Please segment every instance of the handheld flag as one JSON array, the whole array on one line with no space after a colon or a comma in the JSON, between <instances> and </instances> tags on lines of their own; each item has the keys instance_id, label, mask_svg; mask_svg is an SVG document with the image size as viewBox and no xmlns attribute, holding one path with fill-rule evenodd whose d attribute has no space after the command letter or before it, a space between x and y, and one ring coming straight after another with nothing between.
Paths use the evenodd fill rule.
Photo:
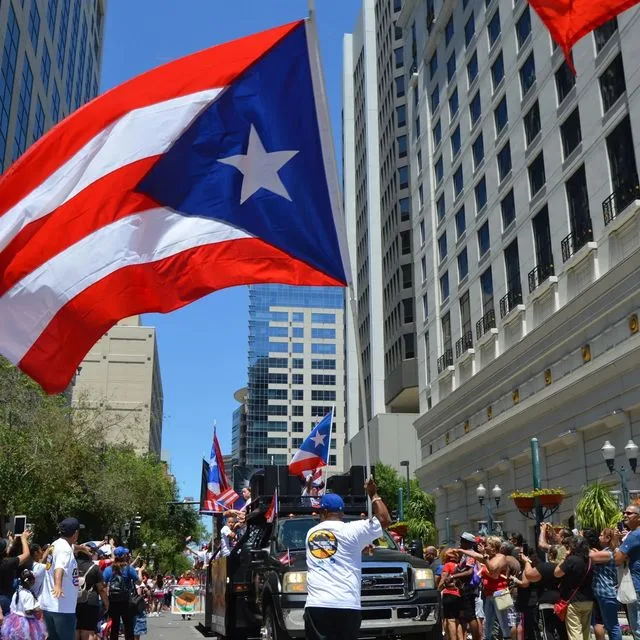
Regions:
<instances>
[{"instance_id":1,"label":"handheld flag","mask_svg":"<svg viewBox=\"0 0 640 640\"><path fill-rule=\"evenodd\" d=\"M237 493L231 488L229 488L221 493L216 499L216 503L220 506L225 510L232 508L234 504L239 497Z\"/></svg>"},{"instance_id":2,"label":"handheld flag","mask_svg":"<svg viewBox=\"0 0 640 640\"><path fill-rule=\"evenodd\" d=\"M291 566L292 562L292 559L291 554L289 548L285 553L281 555L278 559L281 564L287 566Z\"/></svg>"},{"instance_id":3,"label":"handheld flag","mask_svg":"<svg viewBox=\"0 0 640 640\"><path fill-rule=\"evenodd\" d=\"M627 9L637 4L639 0L577 0L529 0L529 4L532 6L546 26L555 42L560 46L571 69L575 74L571 53L571 49L583 36L597 28Z\"/></svg>"},{"instance_id":4,"label":"handheld flag","mask_svg":"<svg viewBox=\"0 0 640 640\"><path fill-rule=\"evenodd\" d=\"M270 504L265 514L265 519L267 523L272 523L277 516L278 506L278 494L276 489L273 496Z\"/></svg>"},{"instance_id":5,"label":"handheld flag","mask_svg":"<svg viewBox=\"0 0 640 640\"><path fill-rule=\"evenodd\" d=\"M204 512L220 512L224 510L222 506L218 501L223 493L228 492L231 488L226 477L223 458L215 428L209 465L209 475L207 485L207 494Z\"/></svg>"},{"instance_id":6,"label":"handheld flag","mask_svg":"<svg viewBox=\"0 0 640 640\"><path fill-rule=\"evenodd\" d=\"M350 280L338 181L314 28L310 21L299 21L202 51L152 70L108 92L78 110L41 138L0 179L0 352L51 393L64 391L88 349L121 318L145 312L171 312L215 290L240 284L263 283L344 287Z\"/></svg>"},{"instance_id":7,"label":"handheld flag","mask_svg":"<svg viewBox=\"0 0 640 640\"><path fill-rule=\"evenodd\" d=\"M293 475L298 475L306 471L313 471L328 464L330 444L332 429L334 410L333 410L319 421L297 451L289 464L289 473Z\"/></svg>"}]
</instances>

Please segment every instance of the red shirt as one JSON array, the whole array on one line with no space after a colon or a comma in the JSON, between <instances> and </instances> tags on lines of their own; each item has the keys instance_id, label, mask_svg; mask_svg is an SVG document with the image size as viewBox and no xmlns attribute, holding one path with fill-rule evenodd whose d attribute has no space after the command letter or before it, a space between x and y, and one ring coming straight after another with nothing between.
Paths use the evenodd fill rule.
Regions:
<instances>
[{"instance_id":1,"label":"red shirt","mask_svg":"<svg viewBox=\"0 0 640 640\"><path fill-rule=\"evenodd\" d=\"M454 575L457 569L457 564L454 562L448 562L443 565L442 572L443 576L445 573L449 576ZM460 596L460 592L457 586L452 585L443 589L443 595L449 595Z\"/></svg>"},{"instance_id":2,"label":"red shirt","mask_svg":"<svg viewBox=\"0 0 640 640\"><path fill-rule=\"evenodd\" d=\"M486 597L491 596L496 592L508 588L508 583L506 578L502 576L502 575L496 578L491 576L486 566L482 565L480 572L482 582L483 592Z\"/></svg>"}]
</instances>

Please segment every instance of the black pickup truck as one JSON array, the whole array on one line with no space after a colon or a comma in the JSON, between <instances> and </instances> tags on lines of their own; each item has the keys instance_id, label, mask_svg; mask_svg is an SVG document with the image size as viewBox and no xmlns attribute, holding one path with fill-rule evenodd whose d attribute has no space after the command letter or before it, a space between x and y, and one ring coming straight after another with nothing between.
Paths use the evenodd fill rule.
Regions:
<instances>
[{"instance_id":1,"label":"black pickup truck","mask_svg":"<svg viewBox=\"0 0 640 640\"><path fill-rule=\"evenodd\" d=\"M280 497L277 520L270 524L264 519L264 509L259 509L250 515L245 533L228 557L214 560L212 564L213 630L217 635L235 639L261 636L265 640L281 640L304 637L303 611L306 598L306 581L307 575L305 541L308 530L319 522L317 502L299 495ZM391 537L386 532L371 548L363 552L361 603L362 609L361 638L377 638L388 637L433 640L440 637L439 600L432 572L423 560L400 551ZM345 496L345 519L365 518L366 501L363 494L359 496ZM257 502L268 503L266 496Z\"/></svg>"}]
</instances>

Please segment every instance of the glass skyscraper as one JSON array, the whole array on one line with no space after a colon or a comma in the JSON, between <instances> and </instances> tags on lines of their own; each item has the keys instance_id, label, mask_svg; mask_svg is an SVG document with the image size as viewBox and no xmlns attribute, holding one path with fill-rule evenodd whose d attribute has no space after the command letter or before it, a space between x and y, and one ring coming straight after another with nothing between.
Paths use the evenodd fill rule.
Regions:
<instances>
[{"instance_id":1,"label":"glass skyscraper","mask_svg":"<svg viewBox=\"0 0 640 640\"><path fill-rule=\"evenodd\" d=\"M106 0L7 0L0 3L0 173L5 171L24 151L44 133L63 118L97 95L100 73Z\"/></svg>"},{"instance_id":2,"label":"glass skyscraper","mask_svg":"<svg viewBox=\"0 0 640 640\"><path fill-rule=\"evenodd\" d=\"M344 300L344 289L327 287L298 287L282 285L258 285L249 287L249 357L247 411L247 444L245 465L286 464L319 419L336 406L329 464L331 470L343 470L342 451L345 435Z\"/></svg>"}]
</instances>

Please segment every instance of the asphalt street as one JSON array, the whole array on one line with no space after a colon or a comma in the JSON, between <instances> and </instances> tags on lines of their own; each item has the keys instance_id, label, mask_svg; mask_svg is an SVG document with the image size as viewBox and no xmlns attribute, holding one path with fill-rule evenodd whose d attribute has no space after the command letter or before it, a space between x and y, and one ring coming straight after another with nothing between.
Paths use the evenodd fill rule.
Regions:
<instances>
[{"instance_id":1,"label":"asphalt street","mask_svg":"<svg viewBox=\"0 0 640 640\"><path fill-rule=\"evenodd\" d=\"M180 615L166 613L158 617L147 617L148 632L146 637L141 635L141 640L194 640L203 638L202 634L197 630L196 625L204 620L204 615L194 615L191 620L183 620Z\"/></svg>"}]
</instances>

